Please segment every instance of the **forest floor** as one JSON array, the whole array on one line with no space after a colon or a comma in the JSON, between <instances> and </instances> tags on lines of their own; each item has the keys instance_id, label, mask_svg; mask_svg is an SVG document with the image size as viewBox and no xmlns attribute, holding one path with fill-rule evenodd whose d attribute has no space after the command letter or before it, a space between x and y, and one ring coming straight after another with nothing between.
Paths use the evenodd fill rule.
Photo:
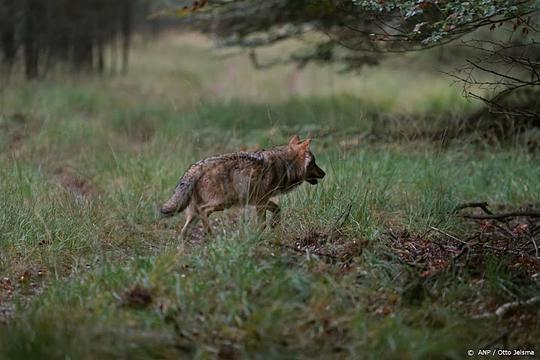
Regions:
<instances>
[{"instance_id":1,"label":"forest floor","mask_svg":"<svg viewBox=\"0 0 540 360\"><path fill-rule=\"evenodd\" d=\"M540 219L536 216L540 206L540 156L518 137L501 142L485 133L458 132L474 105L464 100L449 78L437 71L437 53L403 55L357 74L339 74L334 69L309 66L302 70L283 65L264 72L252 69L246 54L215 55L207 41L195 35L169 35L136 45L129 74L98 77L53 75L29 84L12 77L0 90L0 359L201 358L336 358L463 359L469 350L495 349L539 351L540 329ZM294 134L313 136L313 151L328 176L317 186L304 185L279 199L284 219L277 228L258 231L251 210L234 209L212 216L214 235L206 236L197 228L191 239L181 242L176 236L184 215L160 220L155 209L167 198L188 164L213 154L284 144ZM287 50L279 47L262 54L266 58ZM519 216L496 216L520 210Z\"/></svg>"}]
</instances>

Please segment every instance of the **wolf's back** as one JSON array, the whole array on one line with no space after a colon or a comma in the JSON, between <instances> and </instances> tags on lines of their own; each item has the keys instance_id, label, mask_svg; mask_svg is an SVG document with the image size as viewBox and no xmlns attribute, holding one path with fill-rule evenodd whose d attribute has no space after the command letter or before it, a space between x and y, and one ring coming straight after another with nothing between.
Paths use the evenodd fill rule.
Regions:
<instances>
[{"instance_id":1,"label":"wolf's back","mask_svg":"<svg viewBox=\"0 0 540 360\"><path fill-rule=\"evenodd\" d=\"M202 166L199 164L193 164L179 180L172 195L162 206L160 210L161 214L165 216L173 216L175 213L183 211L189 204L193 191L194 186L202 175Z\"/></svg>"}]
</instances>

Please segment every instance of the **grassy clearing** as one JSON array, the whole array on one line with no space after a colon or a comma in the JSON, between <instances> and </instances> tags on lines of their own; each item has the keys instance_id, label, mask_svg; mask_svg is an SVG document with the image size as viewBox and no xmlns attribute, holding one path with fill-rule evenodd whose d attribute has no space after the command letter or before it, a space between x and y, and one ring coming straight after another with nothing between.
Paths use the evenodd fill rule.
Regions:
<instances>
[{"instance_id":1,"label":"grassy clearing","mask_svg":"<svg viewBox=\"0 0 540 360\"><path fill-rule=\"evenodd\" d=\"M428 128L438 131L453 126L470 107L438 72L396 72L396 59L358 77L332 76L329 69L309 68L302 73L286 67L264 72L253 72L244 58L213 59L206 42L192 36L172 37L138 48L129 77L50 80L25 85L13 79L0 93L0 320L0 358L176 358L180 357L347 358L464 358L467 349L480 349L495 341L506 348L536 349L539 334L538 307L523 309L506 317L474 318L508 301L531 298L539 293L538 260L529 255L502 254L473 246L459 261L449 262L461 250L445 235L429 230L431 226L465 240L473 232L492 245L493 224L477 224L450 214L458 203L478 200L517 208L540 203L539 156L520 146L490 146L477 138L460 141L430 140L415 136ZM175 231L182 219L157 220L155 209L167 196L184 169L193 161L211 154L285 143L292 133L315 134L314 151L328 178L316 187L306 185L280 200L285 219L277 229L258 233L250 223L251 213L234 209L214 218L215 236L177 244ZM513 241L529 246L528 238L517 235Z\"/></svg>"}]
</instances>

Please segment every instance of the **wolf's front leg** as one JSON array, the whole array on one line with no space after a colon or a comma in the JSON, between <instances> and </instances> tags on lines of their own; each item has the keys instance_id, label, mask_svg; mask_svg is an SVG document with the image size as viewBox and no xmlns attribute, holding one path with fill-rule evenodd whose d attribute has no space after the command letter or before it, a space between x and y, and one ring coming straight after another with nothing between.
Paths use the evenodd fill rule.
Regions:
<instances>
[{"instance_id":1,"label":"wolf's front leg","mask_svg":"<svg viewBox=\"0 0 540 360\"><path fill-rule=\"evenodd\" d=\"M256 205L257 221L257 226L260 227L260 230L264 230L266 227L266 214L267 206L265 205L258 205L257 207Z\"/></svg>"},{"instance_id":2,"label":"wolf's front leg","mask_svg":"<svg viewBox=\"0 0 540 360\"><path fill-rule=\"evenodd\" d=\"M257 205L256 207L258 223L263 229L266 227L266 211L272 211L272 216L270 224L272 228L279 224L280 220L280 209L278 205L272 201L268 201L265 205Z\"/></svg>"},{"instance_id":3,"label":"wolf's front leg","mask_svg":"<svg viewBox=\"0 0 540 360\"><path fill-rule=\"evenodd\" d=\"M267 204L266 209L272 212L271 225L272 229L273 228L279 224L281 220L280 209L280 208L275 202L269 201Z\"/></svg>"}]
</instances>

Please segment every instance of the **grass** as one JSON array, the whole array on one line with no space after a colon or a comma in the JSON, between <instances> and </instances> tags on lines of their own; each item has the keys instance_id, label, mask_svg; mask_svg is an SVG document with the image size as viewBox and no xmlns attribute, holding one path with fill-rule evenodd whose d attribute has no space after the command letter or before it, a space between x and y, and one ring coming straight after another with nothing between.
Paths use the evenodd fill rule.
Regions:
<instances>
[{"instance_id":1,"label":"grass","mask_svg":"<svg viewBox=\"0 0 540 360\"><path fill-rule=\"evenodd\" d=\"M192 35L170 36L136 48L131 73L126 77L71 79L60 75L31 84L12 79L0 93L0 320L0 358L15 359L72 358L412 358L463 358L468 349L482 349L504 335L507 348L538 349L538 307L504 318L474 318L505 302L532 297L540 291L538 276L516 265L516 257L486 253L480 264L447 265L439 271L410 264L406 244L433 250L446 237L430 230L430 225L464 240L478 226L450 213L463 201L481 201L515 207L540 203L538 155L521 146L494 146L485 142L430 140L415 135L427 128L446 129L472 109L442 75L433 71L395 72L396 59L355 77L333 75L330 69L310 67L301 72L285 66L262 73L250 69L244 57L214 60L206 42ZM314 153L328 177L316 187L305 185L281 199L284 220L276 229L258 232L250 221L252 213L232 210L214 217L215 236L178 244L175 234L182 219L157 220L156 207L168 196L181 172L193 161L212 154L284 143L294 133L315 135Z\"/></svg>"}]
</instances>

